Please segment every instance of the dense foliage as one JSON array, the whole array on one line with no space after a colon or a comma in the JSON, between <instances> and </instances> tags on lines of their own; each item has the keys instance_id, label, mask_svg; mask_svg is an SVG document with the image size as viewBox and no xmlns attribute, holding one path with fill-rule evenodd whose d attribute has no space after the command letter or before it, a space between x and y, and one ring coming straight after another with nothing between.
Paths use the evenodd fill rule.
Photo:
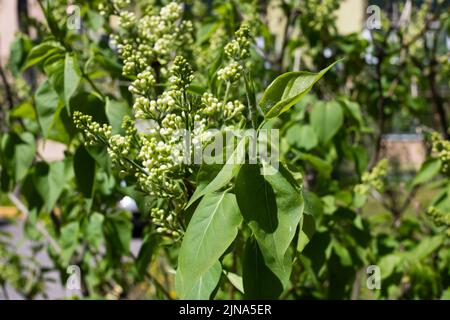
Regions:
<instances>
[{"instance_id":1,"label":"dense foliage","mask_svg":"<svg viewBox=\"0 0 450 320\"><path fill-rule=\"evenodd\" d=\"M67 14L66 1L39 1L45 19L41 22L25 16L23 29L13 44L8 70L13 80L2 76L0 148L1 203L14 205L25 215L24 232L33 243L33 252L47 251L64 285L69 264L81 267L82 296L94 298L229 299L239 298L326 299L388 298L393 299L450 298L450 150L448 116L449 57L443 40L450 30L447 1L426 1L419 6L401 3L401 17L382 13L381 28L342 36L335 23L340 1L188 1L184 3L144 0L74 1L73 14ZM29 299L45 293L46 273L54 271L18 254L6 234L0 234L0 286L10 285ZM383 158L382 137L388 132L414 132L422 134L429 156L418 172ZM252 138L262 139L280 159L275 171L270 156L252 160ZM64 158L51 161L40 153L42 143L48 139L65 145ZM366 269L373 265L380 267L381 288L369 289ZM130 250L133 237L142 240L138 253ZM136 201L135 211L123 205L123 198ZM215 141L225 137L227 144L212 150ZM206 149L211 157L197 161ZM279 144L273 142L274 131L279 135Z\"/></svg>"}]
</instances>

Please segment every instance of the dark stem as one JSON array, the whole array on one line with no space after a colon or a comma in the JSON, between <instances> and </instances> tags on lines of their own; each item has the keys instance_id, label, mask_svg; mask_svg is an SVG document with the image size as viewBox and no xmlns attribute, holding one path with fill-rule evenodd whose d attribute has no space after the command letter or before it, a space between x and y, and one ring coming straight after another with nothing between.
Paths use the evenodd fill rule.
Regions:
<instances>
[{"instance_id":1,"label":"dark stem","mask_svg":"<svg viewBox=\"0 0 450 320\"><path fill-rule=\"evenodd\" d=\"M4 86L8 104L10 110L13 109L14 105L13 97L10 85L9 84L6 76L0 61L0 76L2 80Z\"/></svg>"}]
</instances>

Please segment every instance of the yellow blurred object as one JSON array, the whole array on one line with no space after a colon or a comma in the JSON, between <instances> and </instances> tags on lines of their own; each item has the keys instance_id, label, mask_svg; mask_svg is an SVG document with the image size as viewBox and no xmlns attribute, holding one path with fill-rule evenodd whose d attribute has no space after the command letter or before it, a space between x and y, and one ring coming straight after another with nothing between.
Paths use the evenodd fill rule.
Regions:
<instances>
[{"instance_id":1,"label":"yellow blurred object","mask_svg":"<svg viewBox=\"0 0 450 320\"><path fill-rule=\"evenodd\" d=\"M23 215L16 207L10 206L0 206L0 218L9 218L22 217Z\"/></svg>"}]
</instances>

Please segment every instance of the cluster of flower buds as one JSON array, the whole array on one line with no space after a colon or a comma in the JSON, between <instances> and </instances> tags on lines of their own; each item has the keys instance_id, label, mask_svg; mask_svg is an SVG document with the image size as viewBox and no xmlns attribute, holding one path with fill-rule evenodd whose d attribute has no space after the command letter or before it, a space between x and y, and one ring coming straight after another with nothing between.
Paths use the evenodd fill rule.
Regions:
<instances>
[{"instance_id":1,"label":"cluster of flower buds","mask_svg":"<svg viewBox=\"0 0 450 320\"><path fill-rule=\"evenodd\" d=\"M148 96L150 95L150 91L152 88L156 83L155 77L154 76L151 70L145 70L137 75L137 79L133 81L131 85L129 86L129 90L132 94L144 96Z\"/></svg>"},{"instance_id":2,"label":"cluster of flower buds","mask_svg":"<svg viewBox=\"0 0 450 320\"><path fill-rule=\"evenodd\" d=\"M120 10L124 9L130 5L131 1L132 0L111 0L109 1L100 3L98 6L99 13L103 16L107 16L120 12Z\"/></svg>"},{"instance_id":3,"label":"cluster of flower buds","mask_svg":"<svg viewBox=\"0 0 450 320\"><path fill-rule=\"evenodd\" d=\"M364 172L361 179L362 183L355 186L354 190L356 194L361 195L366 195L372 187L373 188L381 192L382 192L384 188L384 183L383 181L386 176L388 172L388 160L384 159L379 161L377 165L369 172Z\"/></svg>"},{"instance_id":4,"label":"cluster of flower buds","mask_svg":"<svg viewBox=\"0 0 450 320\"><path fill-rule=\"evenodd\" d=\"M177 180L182 177L183 172L182 167L183 161L183 155L177 143L176 139L171 139L169 134L162 138L159 134L154 136L140 135L141 145L142 145L137 158L142 164L145 171L145 175L139 174L138 178L142 187L152 195L162 198L166 198L171 197L175 198L179 197L183 189L180 187L181 181Z\"/></svg>"},{"instance_id":5,"label":"cluster of flower buds","mask_svg":"<svg viewBox=\"0 0 450 320\"><path fill-rule=\"evenodd\" d=\"M431 136L432 142L432 149L433 153L435 153L441 161L442 163L441 168L441 172L446 175L450 175L450 141L442 139L442 138L439 133L434 132Z\"/></svg>"},{"instance_id":6,"label":"cluster of flower buds","mask_svg":"<svg viewBox=\"0 0 450 320\"><path fill-rule=\"evenodd\" d=\"M81 130L85 133L85 140L86 145L90 146L94 146L103 144L107 144L112 135L112 129L110 125L104 124L100 124L94 121L91 115L85 115L78 111L73 112L73 120L76 127Z\"/></svg>"},{"instance_id":7,"label":"cluster of flower buds","mask_svg":"<svg viewBox=\"0 0 450 320\"><path fill-rule=\"evenodd\" d=\"M109 146L108 147L108 153L113 163L114 164L123 166L128 166L126 161L122 160L130 155L131 140L131 136L124 136L117 134L112 135L108 141Z\"/></svg>"},{"instance_id":8,"label":"cluster of flower buds","mask_svg":"<svg viewBox=\"0 0 450 320\"><path fill-rule=\"evenodd\" d=\"M170 236L176 239L181 236L181 232L176 219L176 213L172 211L166 211L162 209L158 208L152 208L150 214L152 223L157 226L156 231L157 233Z\"/></svg>"},{"instance_id":9,"label":"cluster of flower buds","mask_svg":"<svg viewBox=\"0 0 450 320\"><path fill-rule=\"evenodd\" d=\"M427 211L427 215L429 215L436 225L440 227L444 226L447 228L446 232L449 237L450 235L450 213L446 212L444 212L433 206L431 206Z\"/></svg>"},{"instance_id":10,"label":"cluster of flower buds","mask_svg":"<svg viewBox=\"0 0 450 320\"><path fill-rule=\"evenodd\" d=\"M172 76L170 77L170 81L173 90L186 90L194 78L193 71L191 67L185 58L181 56L177 56L174 61L172 66L171 71Z\"/></svg>"},{"instance_id":11,"label":"cluster of flower buds","mask_svg":"<svg viewBox=\"0 0 450 320\"><path fill-rule=\"evenodd\" d=\"M235 39L230 42L226 45L224 50L226 54L230 61L228 65L218 70L217 74L219 80L232 83L238 81L242 74L243 68L242 64L250 55L250 48L251 38L249 26L244 24L235 33Z\"/></svg>"},{"instance_id":12,"label":"cluster of flower buds","mask_svg":"<svg viewBox=\"0 0 450 320\"><path fill-rule=\"evenodd\" d=\"M230 42L226 45L224 49L226 54L229 58L233 60L240 61L247 59L250 55L250 41L251 37L250 32L248 25L242 25L239 29L235 34L235 39Z\"/></svg>"},{"instance_id":13,"label":"cluster of flower buds","mask_svg":"<svg viewBox=\"0 0 450 320\"><path fill-rule=\"evenodd\" d=\"M224 81L232 83L238 81L240 78L242 74L243 67L238 62L234 61L232 61L226 66L218 70L217 75L218 75L218 79Z\"/></svg>"},{"instance_id":14,"label":"cluster of flower buds","mask_svg":"<svg viewBox=\"0 0 450 320\"><path fill-rule=\"evenodd\" d=\"M146 71L153 66L158 66L158 75L164 77L168 72L167 67L174 52L188 52L194 42L192 34L193 32L193 26L191 22L187 21L180 22L183 11L183 6L177 2L172 2L158 10L151 8L141 11L144 14L138 18L132 11L116 10L108 11L108 14L114 14L119 16L119 26L121 29L119 33L113 36L113 43L121 55L124 64L123 71L123 75L133 78Z\"/></svg>"}]
</instances>

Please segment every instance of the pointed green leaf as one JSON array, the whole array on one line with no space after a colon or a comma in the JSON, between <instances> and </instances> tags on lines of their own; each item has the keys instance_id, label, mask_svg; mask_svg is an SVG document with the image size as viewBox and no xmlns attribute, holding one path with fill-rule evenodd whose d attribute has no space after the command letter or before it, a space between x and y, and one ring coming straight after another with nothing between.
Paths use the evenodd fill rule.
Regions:
<instances>
[{"instance_id":1,"label":"pointed green leaf","mask_svg":"<svg viewBox=\"0 0 450 320\"><path fill-rule=\"evenodd\" d=\"M239 226L242 220L236 200L235 195L224 192L218 193L208 194L201 200L190 221L184 236L179 255L177 275L183 284L182 288L177 288L178 294L183 297L195 287L202 277L219 259L236 237Z\"/></svg>"},{"instance_id":2,"label":"pointed green leaf","mask_svg":"<svg viewBox=\"0 0 450 320\"><path fill-rule=\"evenodd\" d=\"M279 297L283 290L283 285L275 274L269 269L264 260L263 256L256 240L252 236L246 241L243 265L243 285L246 299L275 299Z\"/></svg>"},{"instance_id":3,"label":"pointed green leaf","mask_svg":"<svg viewBox=\"0 0 450 320\"><path fill-rule=\"evenodd\" d=\"M307 214L306 211L303 215L302 223L301 221L300 226L300 231L297 246L297 250L298 252L302 252L303 250L310 241L316 230L314 218L311 214Z\"/></svg>"},{"instance_id":4,"label":"pointed green leaf","mask_svg":"<svg viewBox=\"0 0 450 320\"><path fill-rule=\"evenodd\" d=\"M34 47L29 53L25 64L22 69L25 70L34 65L42 61L56 53L62 53L64 49L58 42L54 41L46 41Z\"/></svg>"},{"instance_id":5,"label":"pointed green leaf","mask_svg":"<svg viewBox=\"0 0 450 320\"><path fill-rule=\"evenodd\" d=\"M288 72L281 75L274 80L265 91L259 103L265 115L265 118L268 119L276 117L288 110L312 89L313 85L322 78L322 76L338 62L338 60L326 68L317 73L306 72L302 71L298 72Z\"/></svg>"},{"instance_id":6,"label":"pointed green leaf","mask_svg":"<svg viewBox=\"0 0 450 320\"><path fill-rule=\"evenodd\" d=\"M284 167L280 165L279 171L272 175L261 176L260 165L245 164L241 168L236 180L235 190L238 204L244 218L252 230L257 241L267 266L280 280L285 288L287 286L291 271L291 264L286 260L286 256L289 246L293 239L297 228L303 213L303 199L301 193L292 176Z\"/></svg>"}]
</instances>

